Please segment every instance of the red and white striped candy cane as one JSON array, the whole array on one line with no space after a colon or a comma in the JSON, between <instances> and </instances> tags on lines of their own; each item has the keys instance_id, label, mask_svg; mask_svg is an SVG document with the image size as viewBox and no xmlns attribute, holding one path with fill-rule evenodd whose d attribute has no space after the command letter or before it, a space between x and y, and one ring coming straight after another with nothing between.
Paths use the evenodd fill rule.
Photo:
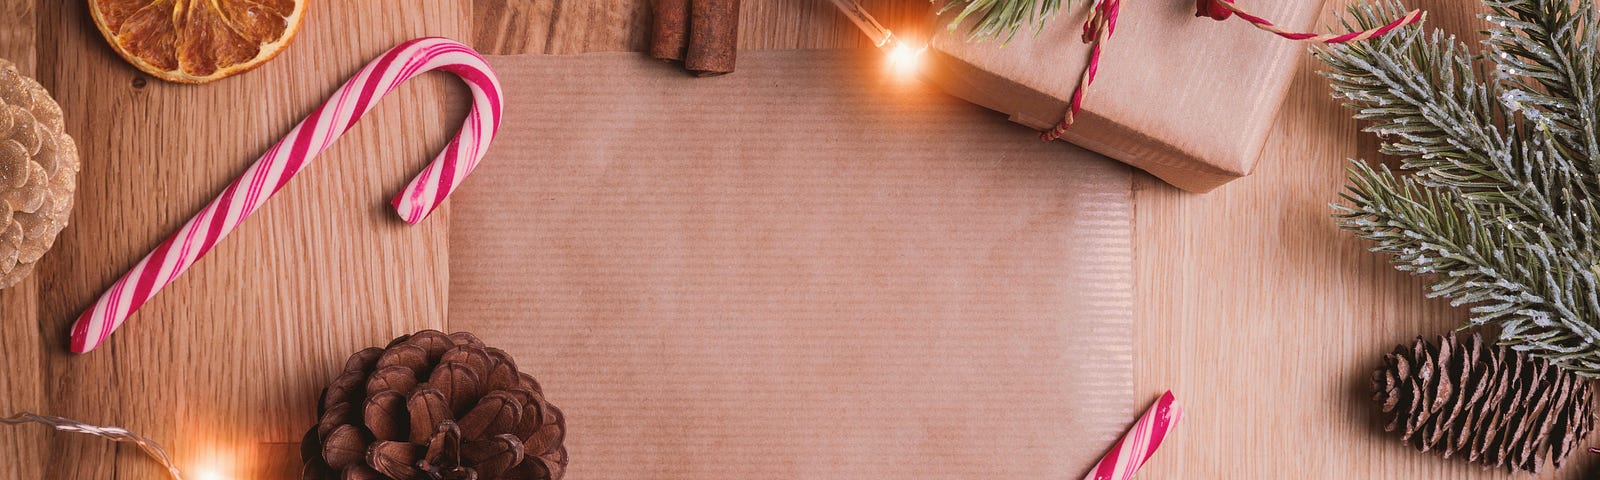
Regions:
<instances>
[{"instance_id":1,"label":"red and white striped candy cane","mask_svg":"<svg viewBox=\"0 0 1600 480\"><path fill-rule=\"evenodd\" d=\"M500 83L485 59L466 45L444 38L421 38L398 45L362 69L321 106L300 123L193 218L140 261L80 316L73 328L70 349L80 354L98 347L137 309L191 266L279 190L399 84L428 71L443 70L459 76L469 86L473 99L471 110L459 132L446 148L391 201L400 217L410 225L419 222L441 204L482 159L499 126L503 105Z\"/></svg>"},{"instance_id":2,"label":"red and white striped candy cane","mask_svg":"<svg viewBox=\"0 0 1600 480\"><path fill-rule=\"evenodd\" d=\"M1172 393L1168 391L1140 417L1136 423L1100 461L1084 480L1131 480L1142 466L1158 448L1166 436L1182 417L1182 410Z\"/></svg>"}]
</instances>

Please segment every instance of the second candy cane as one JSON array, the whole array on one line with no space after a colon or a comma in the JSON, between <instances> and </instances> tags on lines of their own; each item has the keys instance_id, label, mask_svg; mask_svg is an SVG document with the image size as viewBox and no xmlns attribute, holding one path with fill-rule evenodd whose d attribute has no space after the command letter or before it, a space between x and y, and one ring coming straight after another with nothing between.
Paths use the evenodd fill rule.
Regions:
<instances>
[{"instance_id":1,"label":"second candy cane","mask_svg":"<svg viewBox=\"0 0 1600 480\"><path fill-rule=\"evenodd\" d=\"M1181 419L1184 412L1172 392L1168 391L1159 398L1155 404L1148 408L1128 431L1086 476L1084 480L1132 480L1141 468L1161 445L1166 437Z\"/></svg>"},{"instance_id":2,"label":"second candy cane","mask_svg":"<svg viewBox=\"0 0 1600 480\"><path fill-rule=\"evenodd\" d=\"M137 309L209 251L373 107L385 95L407 80L434 69L457 74L471 89L473 106L459 132L444 150L391 201L401 219L415 225L435 209L479 163L499 126L503 105L499 81L485 60L469 47L445 38L421 38L398 45L362 69L327 101L293 129L201 211L132 268L83 313L72 328L71 350L80 354L100 346Z\"/></svg>"}]
</instances>

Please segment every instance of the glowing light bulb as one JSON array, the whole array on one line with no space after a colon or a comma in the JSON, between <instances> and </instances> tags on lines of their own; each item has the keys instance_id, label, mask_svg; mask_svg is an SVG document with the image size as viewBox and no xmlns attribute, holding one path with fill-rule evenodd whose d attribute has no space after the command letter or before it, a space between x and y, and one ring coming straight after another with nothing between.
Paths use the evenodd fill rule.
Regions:
<instances>
[{"instance_id":1,"label":"glowing light bulb","mask_svg":"<svg viewBox=\"0 0 1600 480\"><path fill-rule=\"evenodd\" d=\"M214 470L204 469L197 472L193 480L229 480L229 478Z\"/></svg>"},{"instance_id":2,"label":"glowing light bulb","mask_svg":"<svg viewBox=\"0 0 1600 480\"><path fill-rule=\"evenodd\" d=\"M913 47L894 35L890 30L882 25L855 0L832 0L839 10L866 35L873 45L886 51L889 68L899 76L907 78L914 77L920 69L921 57L927 46Z\"/></svg>"},{"instance_id":3,"label":"glowing light bulb","mask_svg":"<svg viewBox=\"0 0 1600 480\"><path fill-rule=\"evenodd\" d=\"M919 72L921 65L921 58L927 47L915 48L901 42L895 42L889 49L887 56L889 68L902 77L913 77Z\"/></svg>"}]
</instances>

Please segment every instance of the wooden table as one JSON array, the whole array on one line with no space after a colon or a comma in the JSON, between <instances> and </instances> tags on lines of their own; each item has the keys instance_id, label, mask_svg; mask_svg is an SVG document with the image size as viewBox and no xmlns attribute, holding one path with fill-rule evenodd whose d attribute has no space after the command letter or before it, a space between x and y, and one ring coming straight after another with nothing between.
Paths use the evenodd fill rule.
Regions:
<instances>
[{"instance_id":1,"label":"wooden table","mask_svg":"<svg viewBox=\"0 0 1600 480\"><path fill-rule=\"evenodd\" d=\"M180 464L232 472L240 478L295 478L299 435L311 423L310 398L353 347L384 342L389 332L446 326L448 207L420 227L406 228L370 211L440 146L463 112L427 101L457 86L440 77L403 89L329 151L317 168L174 286L211 302L185 302L175 293L154 300L109 349L77 358L65 353L67 329L76 313L163 235L170 232L368 58L401 40L425 34L462 38L488 54L643 50L649 29L646 0L415 1L363 0L317 1L295 46L261 70L200 89L150 81L115 57L91 26L80 0L0 0L0 55L16 61L60 97L83 156L79 202L103 207L80 210L37 276L0 295L0 412L31 410L126 426L177 445ZM1189 409L1180 430L1147 467L1144 478L1487 478L1505 475L1415 452L1380 431L1367 391L1368 374L1383 353L1417 335L1447 332L1463 315L1441 302L1421 299L1424 282L1396 272L1328 219L1347 157L1376 157L1376 145L1334 100L1306 57L1255 174L1207 195L1186 194L1143 174L1136 179L1136 394L1141 405L1170 387ZM23 428L0 430L0 478L160 478L160 471L130 448ZM743 49L862 47L863 38L820 0L750 0L743 6ZM1474 32L1475 1L1417 0L1435 23L1459 32ZM913 0L865 1L892 28L925 14L927 3ZM1575 478L1596 466L1592 454L1581 461L1548 478ZM356 163L378 150L397 161ZM240 110L229 99L250 98L260 109ZM130 149L124 138L146 139Z\"/></svg>"}]
</instances>

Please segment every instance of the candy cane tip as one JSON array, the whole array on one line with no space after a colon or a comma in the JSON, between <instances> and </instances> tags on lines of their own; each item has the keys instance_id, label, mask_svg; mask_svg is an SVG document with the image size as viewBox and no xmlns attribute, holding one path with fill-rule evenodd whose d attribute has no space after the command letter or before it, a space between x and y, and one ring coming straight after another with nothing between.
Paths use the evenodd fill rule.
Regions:
<instances>
[{"instance_id":1,"label":"candy cane tip","mask_svg":"<svg viewBox=\"0 0 1600 480\"><path fill-rule=\"evenodd\" d=\"M88 325L89 323L80 318L73 326L70 339L69 349L72 353L79 354L86 353L93 350L98 345L90 345L88 341Z\"/></svg>"},{"instance_id":2,"label":"candy cane tip","mask_svg":"<svg viewBox=\"0 0 1600 480\"><path fill-rule=\"evenodd\" d=\"M1177 400L1171 391L1167 391L1158 402L1159 406L1164 404L1169 425L1175 426L1180 423L1184 415L1184 410L1181 404Z\"/></svg>"},{"instance_id":3,"label":"candy cane tip","mask_svg":"<svg viewBox=\"0 0 1600 480\"><path fill-rule=\"evenodd\" d=\"M420 206L412 203L406 202L406 194L403 192L394 197L391 201L391 205L399 218L408 225L415 225L419 223L428 216L429 211L423 211Z\"/></svg>"}]
</instances>

